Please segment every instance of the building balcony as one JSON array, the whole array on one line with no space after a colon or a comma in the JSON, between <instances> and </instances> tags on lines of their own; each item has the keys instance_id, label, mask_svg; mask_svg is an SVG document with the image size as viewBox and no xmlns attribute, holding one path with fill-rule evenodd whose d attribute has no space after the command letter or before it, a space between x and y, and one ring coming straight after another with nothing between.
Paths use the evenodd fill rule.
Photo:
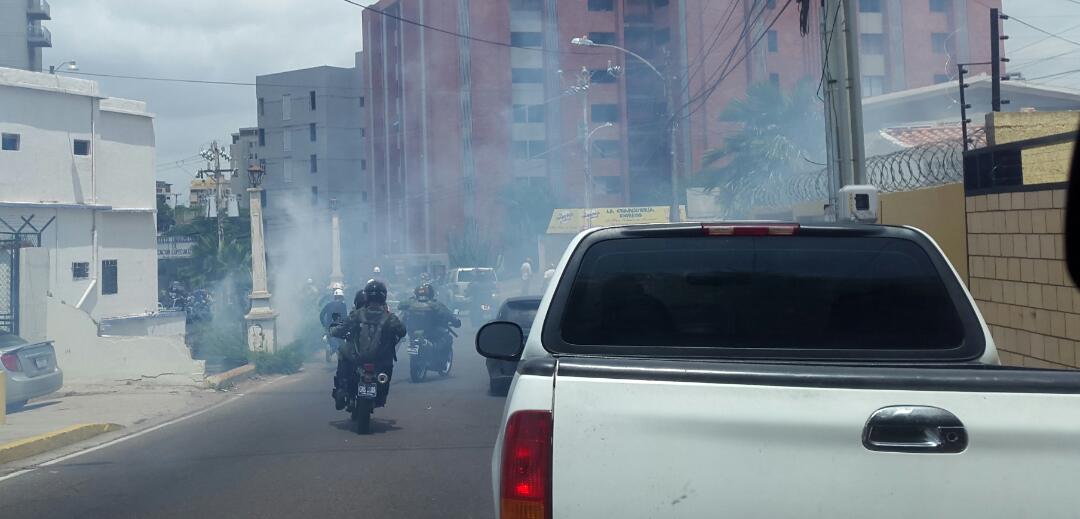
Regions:
<instances>
[{"instance_id":1,"label":"building balcony","mask_svg":"<svg viewBox=\"0 0 1080 519\"><path fill-rule=\"evenodd\" d=\"M51 33L46 27L30 25L28 28L27 37L29 47L51 47Z\"/></svg>"},{"instance_id":2,"label":"building balcony","mask_svg":"<svg viewBox=\"0 0 1080 519\"><path fill-rule=\"evenodd\" d=\"M27 18L33 20L51 20L51 7L48 1L44 0L28 0Z\"/></svg>"}]
</instances>

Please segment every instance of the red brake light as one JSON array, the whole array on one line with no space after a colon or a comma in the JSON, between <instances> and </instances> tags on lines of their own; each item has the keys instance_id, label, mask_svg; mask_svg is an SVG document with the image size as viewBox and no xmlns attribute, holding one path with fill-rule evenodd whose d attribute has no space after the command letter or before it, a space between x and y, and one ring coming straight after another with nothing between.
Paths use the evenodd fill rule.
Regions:
<instances>
[{"instance_id":1,"label":"red brake light","mask_svg":"<svg viewBox=\"0 0 1080 519\"><path fill-rule=\"evenodd\" d=\"M706 235L713 236L788 236L796 234L800 226L798 223L779 223L777 224L702 224L702 229Z\"/></svg>"},{"instance_id":2,"label":"red brake light","mask_svg":"<svg viewBox=\"0 0 1080 519\"><path fill-rule=\"evenodd\" d=\"M500 516L505 519L551 519L552 415L549 411L527 410L516 412L510 416L506 428L502 456L500 490Z\"/></svg>"},{"instance_id":3,"label":"red brake light","mask_svg":"<svg viewBox=\"0 0 1080 519\"><path fill-rule=\"evenodd\" d=\"M372 363L366 363L362 366L364 371L368 371L370 372L375 370L375 365Z\"/></svg>"},{"instance_id":4,"label":"red brake light","mask_svg":"<svg viewBox=\"0 0 1080 519\"><path fill-rule=\"evenodd\" d=\"M8 353L6 354L0 355L0 360L7 371L16 372L21 371L21 368L18 357L12 353Z\"/></svg>"}]
</instances>

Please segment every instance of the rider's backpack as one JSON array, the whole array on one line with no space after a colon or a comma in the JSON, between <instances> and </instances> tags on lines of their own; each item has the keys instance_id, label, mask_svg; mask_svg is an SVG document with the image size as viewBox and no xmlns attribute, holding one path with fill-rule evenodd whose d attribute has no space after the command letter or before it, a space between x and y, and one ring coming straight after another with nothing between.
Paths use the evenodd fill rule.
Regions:
<instances>
[{"instance_id":1,"label":"rider's backpack","mask_svg":"<svg viewBox=\"0 0 1080 519\"><path fill-rule=\"evenodd\" d=\"M357 312L360 321L359 326L354 326L350 334L350 342L353 348L353 352L357 361L372 361L377 360L384 325L390 314L382 310L370 310L366 309Z\"/></svg>"}]
</instances>

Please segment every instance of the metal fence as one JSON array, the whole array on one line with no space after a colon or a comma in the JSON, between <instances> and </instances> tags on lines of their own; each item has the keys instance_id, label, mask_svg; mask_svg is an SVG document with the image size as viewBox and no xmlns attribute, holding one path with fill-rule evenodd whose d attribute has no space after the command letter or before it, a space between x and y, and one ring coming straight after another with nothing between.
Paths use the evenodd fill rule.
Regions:
<instances>
[{"instance_id":1,"label":"metal fence","mask_svg":"<svg viewBox=\"0 0 1080 519\"><path fill-rule=\"evenodd\" d=\"M18 334L18 271L19 241L0 239L0 332Z\"/></svg>"}]
</instances>

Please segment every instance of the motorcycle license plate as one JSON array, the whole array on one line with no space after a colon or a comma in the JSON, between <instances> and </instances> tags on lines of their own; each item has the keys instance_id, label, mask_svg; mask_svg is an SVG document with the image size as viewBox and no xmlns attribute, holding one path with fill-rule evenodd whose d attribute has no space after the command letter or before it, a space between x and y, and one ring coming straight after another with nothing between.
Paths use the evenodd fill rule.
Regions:
<instances>
[{"instance_id":1,"label":"motorcycle license plate","mask_svg":"<svg viewBox=\"0 0 1080 519\"><path fill-rule=\"evenodd\" d=\"M488 311L491 310L491 306L489 305L483 304L485 305L481 305L481 309L484 311Z\"/></svg>"},{"instance_id":2,"label":"motorcycle license plate","mask_svg":"<svg viewBox=\"0 0 1080 519\"><path fill-rule=\"evenodd\" d=\"M359 385L359 389L358 396L361 398L375 398L377 394L377 383L364 383Z\"/></svg>"},{"instance_id":3,"label":"motorcycle license plate","mask_svg":"<svg viewBox=\"0 0 1080 519\"><path fill-rule=\"evenodd\" d=\"M417 355L419 351L419 346L417 345L409 345L407 349L407 353L410 355Z\"/></svg>"}]
</instances>

